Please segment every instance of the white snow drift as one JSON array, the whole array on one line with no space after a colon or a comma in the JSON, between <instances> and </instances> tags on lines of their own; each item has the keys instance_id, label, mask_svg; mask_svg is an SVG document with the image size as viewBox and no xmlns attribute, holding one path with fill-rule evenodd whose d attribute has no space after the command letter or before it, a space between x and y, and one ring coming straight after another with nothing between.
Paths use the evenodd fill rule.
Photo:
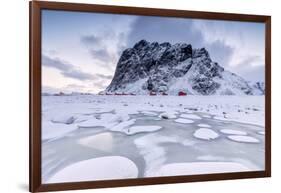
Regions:
<instances>
[{"instance_id":1,"label":"white snow drift","mask_svg":"<svg viewBox=\"0 0 281 193\"><path fill-rule=\"evenodd\" d=\"M230 140L238 142L253 143L259 143L259 140L255 138L250 136L234 135L229 135L231 136L227 136Z\"/></svg>"},{"instance_id":2,"label":"white snow drift","mask_svg":"<svg viewBox=\"0 0 281 193\"><path fill-rule=\"evenodd\" d=\"M183 118L179 118L175 120L175 122L180 123L186 124L195 122L192 120L187 119Z\"/></svg>"},{"instance_id":3,"label":"white snow drift","mask_svg":"<svg viewBox=\"0 0 281 193\"><path fill-rule=\"evenodd\" d=\"M225 134L236 135L247 135L247 132L237 130L231 129L221 129L220 132Z\"/></svg>"},{"instance_id":4,"label":"white snow drift","mask_svg":"<svg viewBox=\"0 0 281 193\"><path fill-rule=\"evenodd\" d=\"M134 126L127 129L129 130L126 130L126 134L128 135L132 135L138 133L152 132L162 129L162 127L160 126Z\"/></svg>"},{"instance_id":5,"label":"white snow drift","mask_svg":"<svg viewBox=\"0 0 281 193\"><path fill-rule=\"evenodd\" d=\"M221 173L230 172L234 172L249 171L249 169L245 166L239 163L231 162L188 162L186 163L175 163L163 165L159 170L154 173L150 175L150 177L155 176L176 176L185 175L204 174Z\"/></svg>"},{"instance_id":6,"label":"white snow drift","mask_svg":"<svg viewBox=\"0 0 281 193\"><path fill-rule=\"evenodd\" d=\"M199 128L201 129L197 129L194 133L194 135L193 133L194 137L205 140L209 140L218 138L219 136L219 134L214 131L210 129L204 128Z\"/></svg>"},{"instance_id":7,"label":"white snow drift","mask_svg":"<svg viewBox=\"0 0 281 193\"><path fill-rule=\"evenodd\" d=\"M193 114L181 114L180 117L190 119L203 119L197 115Z\"/></svg>"},{"instance_id":8,"label":"white snow drift","mask_svg":"<svg viewBox=\"0 0 281 193\"><path fill-rule=\"evenodd\" d=\"M99 180L123 179L132 178L136 178L138 175L138 170L136 166L132 161L127 158L119 156L109 156L103 157L95 158L78 162L74 164L68 166L58 172L49 179L46 183L53 183L74 182L88 181Z\"/></svg>"},{"instance_id":9,"label":"white snow drift","mask_svg":"<svg viewBox=\"0 0 281 193\"><path fill-rule=\"evenodd\" d=\"M199 124L196 126L206 128L211 128L211 126L207 124Z\"/></svg>"}]
</instances>

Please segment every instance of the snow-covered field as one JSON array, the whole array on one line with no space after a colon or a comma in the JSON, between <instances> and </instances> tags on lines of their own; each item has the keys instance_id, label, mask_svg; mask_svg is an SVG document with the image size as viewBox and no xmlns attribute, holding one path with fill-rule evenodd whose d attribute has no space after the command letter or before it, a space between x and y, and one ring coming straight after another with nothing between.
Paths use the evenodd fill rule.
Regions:
<instances>
[{"instance_id":1,"label":"snow-covered field","mask_svg":"<svg viewBox=\"0 0 281 193\"><path fill-rule=\"evenodd\" d=\"M102 96L91 95L87 96L42 96L42 177L43 183L52 183L112 179L135 178L160 176L231 172L244 171L255 171L264 169L264 96L128 96Z\"/></svg>"}]
</instances>

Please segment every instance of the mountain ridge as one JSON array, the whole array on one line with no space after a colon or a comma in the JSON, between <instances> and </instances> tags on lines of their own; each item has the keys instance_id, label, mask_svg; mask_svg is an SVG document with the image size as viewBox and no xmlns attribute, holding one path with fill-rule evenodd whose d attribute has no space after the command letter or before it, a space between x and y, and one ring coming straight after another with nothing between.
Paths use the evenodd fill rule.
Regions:
<instances>
[{"instance_id":1,"label":"mountain ridge","mask_svg":"<svg viewBox=\"0 0 281 193\"><path fill-rule=\"evenodd\" d=\"M130 94L145 95L150 93L176 95L180 92L183 92L187 94L198 95L260 95L264 94L264 83L251 84L241 77L236 74L226 70L216 62L212 61L208 51L205 48L193 49L191 44L179 43L173 45L168 42L161 43L155 42L151 43L145 40L139 40L132 48L128 48L123 51L117 65L113 78L111 82L104 92L107 93L123 93Z\"/></svg>"}]
</instances>

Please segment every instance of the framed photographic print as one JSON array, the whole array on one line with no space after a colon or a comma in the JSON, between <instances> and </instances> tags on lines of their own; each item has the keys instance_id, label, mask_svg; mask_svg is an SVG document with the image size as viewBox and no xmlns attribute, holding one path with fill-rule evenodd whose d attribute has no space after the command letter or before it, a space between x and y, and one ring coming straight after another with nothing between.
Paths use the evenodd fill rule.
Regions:
<instances>
[{"instance_id":1,"label":"framed photographic print","mask_svg":"<svg viewBox=\"0 0 281 193\"><path fill-rule=\"evenodd\" d=\"M30 188L32 192L156 184L262 177L269 177L271 172L271 16L220 13L99 5L33 1L30 4Z\"/></svg>"}]
</instances>

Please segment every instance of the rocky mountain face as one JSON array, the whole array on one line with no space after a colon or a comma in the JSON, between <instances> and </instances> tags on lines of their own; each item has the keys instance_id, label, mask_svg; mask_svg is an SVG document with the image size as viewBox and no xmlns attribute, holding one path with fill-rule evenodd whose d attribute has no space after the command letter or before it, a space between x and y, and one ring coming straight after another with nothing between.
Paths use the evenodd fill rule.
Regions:
<instances>
[{"instance_id":1,"label":"rocky mountain face","mask_svg":"<svg viewBox=\"0 0 281 193\"><path fill-rule=\"evenodd\" d=\"M171 95L176 95L180 92L184 92L188 94L207 95L212 95L216 94L221 95L253 95L258 93L257 90L265 90L261 83L259 84L251 85L241 77L226 70L217 63L212 61L208 52L205 48L197 49L193 49L190 44L180 43L173 45L167 42L159 44L158 42L153 42L151 43L145 40L141 40L131 48L124 50L118 62L114 76L110 85L106 88L105 92L109 93L148 94L152 92L158 94L163 93Z\"/></svg>"},{"instance_id":2,"label":"rocky mountain face","mask_svg":"<svg viewBox=\"0 0 281 193\"><path fill-rule=\"evenodd\" d=\"M264 82L249 82L250 85L253 89L253 94L256 95L264 95L265 93L265 86Z\"/></svg>"}]
</instances>

